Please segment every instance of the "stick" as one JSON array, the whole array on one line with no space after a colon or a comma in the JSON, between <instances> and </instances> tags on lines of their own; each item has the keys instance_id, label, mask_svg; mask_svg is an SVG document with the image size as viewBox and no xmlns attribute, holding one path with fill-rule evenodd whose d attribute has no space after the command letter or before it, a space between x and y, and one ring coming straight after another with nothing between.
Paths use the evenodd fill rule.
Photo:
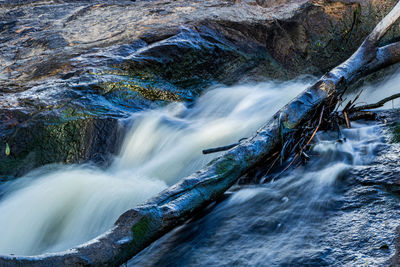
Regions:
<instances>
[{"instance_id":1,"label":"stick","mask_svg":"<svg viewBox=\"0 0 400 267\"><path fill-rule=\"evenodd\" d=\"M235 143L230 145L220 147L212 148L203 150L202 153L204 154L208 154L224 151L228 150L238 145L239 145L239 143Z\"/></svg>"},{"instance_id":2,"label":"stick","mask_svg":"<svg viewBox=\"0 0 400 267\"><path fill-rule=\"evenodd\" d=\"M204 154L209 154L224 151L228 150L238 145L243 141L247 139L248 138L241 138L238 142L230 145L218 147L214 148L206 149L201 152Z\"/></svg>"},{"instance_id":3,"label":"stick","mask_svg":"<svg viewBox=\"0 0 400 267\"><path fill-rule=\"evenodd\" d=\"M345 120L347 128L351 128L351 124L349 119L348 114L347 112L343 111L343 113Z\"/></svg>"},{"instance_id":4,"label":"stick","mask_svg":"<svg viewBox=\"0 0 400 267\"><path fill-rule=\"evenodd\" d=\"M356 107L350 109L350 112L355 112L364 110L369 109L374 109L382 107L388 102L395 99L400 98L400 93L390 96L385 98L373 104L369 104Z\"/></svg>"}]
</instances>

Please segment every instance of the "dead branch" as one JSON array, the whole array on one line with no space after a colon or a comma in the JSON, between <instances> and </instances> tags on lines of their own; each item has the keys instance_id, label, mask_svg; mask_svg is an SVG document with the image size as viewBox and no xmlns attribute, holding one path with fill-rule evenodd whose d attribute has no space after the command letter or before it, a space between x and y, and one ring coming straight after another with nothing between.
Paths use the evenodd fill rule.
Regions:
<instances>
[{"instance_id":1,"label":"dead branch","mask_svg":"<svg viewBox=\"0 0 400 267\"><path fill-rule=\"evenodd\" d=\"M365 120L376 120L377 116L377 114L372 112L366 111L359 111L357 112L352 113L349 115L349 119L350 121Z\"/></svg>"},{"instance_id":2,"label":"dead branch","mask_svg":"<svg viewBox=\"0 0 400 267\"><path fill-rule=\"evenodd\" d=\"M382 107L388 102L395 99L400 98L400 93L390 96L385 98L375 103L354 107L349 110L351 112L356 112L369 109L376 109Z\"/></svg>"},{"instance_id":3,"label":"dead branch","mask_svg":"<svg viewBox=\"0 0 400 267\"><path fill-rule=\"evenodd\" d=\"M239 145L239 143L235 143L230 145L220 147L212 148L203 150L202 153L205 154L217 153L218 152L226 151L238 145Z\"/></svg>"},{"instance_id":4,"label":"dead branch","mask_svg":"<svg viewBox=\"0 0 400 267\"><path fill-rule=\"evenodd\" d=\"M346 111L343 111L343 115L346 123L347 128L351 128L351 125L348 114Z\"/></svg>"},{"instance_id":5,"label":"dead branch","mask_svg":"<svg viewBox=\"0 0 400 267\"><path fill-rule=\"evenodd\" d=\"M229 145L213 148L206 149L201 152L204 154L208 154L215 153L219 152L226 151L239 145L243 140L248 139L246 138L242 138L236 143Z\"/></svg>"}]
</instances>

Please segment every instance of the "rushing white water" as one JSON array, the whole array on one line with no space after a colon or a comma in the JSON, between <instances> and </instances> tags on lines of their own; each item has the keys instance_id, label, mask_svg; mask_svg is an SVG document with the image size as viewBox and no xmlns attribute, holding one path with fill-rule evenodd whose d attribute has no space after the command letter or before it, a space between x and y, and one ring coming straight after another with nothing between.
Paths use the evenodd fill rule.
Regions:
<instances>
[{"instance_id":1,"label":"rushing white water","mask_svg":"<svg viewBox=\"0 0 400 267\"><path fill-rule=\"evenodd\" d=\"M384 239L386 243L392 238L388 232L394 233L399 220L385 218L389 231L383 231L383 223L374 214L379 204L375 203L366 210L361 198L370 205L378 196L371 194L366 194L371 198L366 201L364 196L360 197L356 192L363 192L363 188L357 188L358 182L353 189L350 170L369 165L376 159L377 153L382 147L384 139L379 125L366 126L354 123L354 128L342 130L343 138L338 142L337 132L318 133L315 138L316 144L310 152L311 160L305 165L288 171L278 179L265 184L240 186L236 192L208 212L207 216L189 223L163 237L132 260L128 266L307 266L361 266L368 262L374 266L383 266L388 257L386 252L377 252L376 246ZM347 200L350 196L356 199ZM346 207L346 201L351 205Z\"/></svg>"},{"instance_id":2,"label":"rushing white water","mask_svg":"<svg viewBox=\"0 0 400 267\"><path fill-rule=\"evenodd\" d=\"M121 154L108 170L103 171L90 166L79 166L59 167L55 170L41 169L2 187L0 207L0 254L29 255L66 249L89 240L109 228L122 212L137 205L186 175L200 168L216 155L202 155L201 150L210 147L235 143L241 138L250 136L281 107L307 86L306 82L295 82L277 83L269 82L250 85L243 85L231 87L217 87L209 90L191 107L187 107L182 103L175 103L160 109L138 113L133 116L133 126L125 141Z\"/></svg>"}]
</instances>

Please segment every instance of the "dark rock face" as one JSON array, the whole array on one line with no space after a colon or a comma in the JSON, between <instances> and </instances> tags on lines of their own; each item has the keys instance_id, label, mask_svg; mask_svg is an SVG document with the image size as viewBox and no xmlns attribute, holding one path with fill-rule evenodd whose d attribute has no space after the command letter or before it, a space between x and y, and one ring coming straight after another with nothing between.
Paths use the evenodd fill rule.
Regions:
<instances>
[{"instance_id":1,"label":"dark rock face","mask_svg":"<svg viewBox=\"0 0 400 267\"><path fill-rule=\"evenodd\" d=\"M111 155L118 152L122 134L121 127L116 119L108 118L86 118L70 120L59 122L57 118L51 118L55 121L50 121L48 117L32 122L23 123L18 127L9 135L5 135L0 137L2 144L8 144L11 153L7 156L4 152L4 146L0 155L0 175L5 175L19 176L34 168L54 162L79 163L85 160L89 160L101 164L109 162Z\"/></svg>"},{"instance_id":2,"label":"dark rock face","mask_svg":"<svg viewBox=\"0 0 400 267\"><path fill-rule=\"evenodd\" d=\"M4 151L7 143L10 148L10 155L0 152L0 175L21 175L32 168L53 162L75 163L90 160L102 162L119 149L118 119L125 118L135 111L164 105L172 101L191 101L201 93L203 89L214 83L233 83L249 80L261 80L266 78L289 79L302 74L320 74L343 61L356 49L362 40L396 1L325 1L321 0L263 1L146 1L74 1L70 0L44 1L0 1L0 139L0 150Z\"/></svg>"}]
</instances>

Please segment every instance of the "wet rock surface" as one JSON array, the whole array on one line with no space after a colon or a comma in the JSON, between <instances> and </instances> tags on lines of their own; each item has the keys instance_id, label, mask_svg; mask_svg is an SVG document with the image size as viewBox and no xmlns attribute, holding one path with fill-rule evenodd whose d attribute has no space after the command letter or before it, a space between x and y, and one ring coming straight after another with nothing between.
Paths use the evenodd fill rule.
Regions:
<instances>
[{"instance_id":1,"label":"wet rock surface","mask_svg":"<svg viewBox=\"0 0 400 267\"><path fill-rule=\"evenodd\" d=\"M258 1L64 1L7 1L0 1L0 121L1 151L10 146L10 156L0 152L0 175L21 175L34 167L53 162L65 162L72 163L101 158L106 159L108 154L118 152L118 119L127 117L133 112L164 105L172 101L185 101L189 103L210 85L217 83L234 83L251 80L262 80L266 78L287 79L303 74L320 74L343 61L354 51L380 18L391 8L395 1ZM92 137L99 141L90 143ZM47 149L49 145L55 149Z\"/></svg>"},{"instance_id":2,"label":"wet rock surface","mask_svg":"<svg viewBox=\"0 0 400 267\"><path fill-rule=\"evenodd\" d=\"M387 143L383 144L380 150L382 151L376 160L377 164L373 164L370 166L365 166L356 170L354 176L356 181L364 185L380 185L397 194L400 192L400 168L399 164L400 146L396 136L396 128L400 121L400 110L395 110L391 111L391 110L378 112L378 120L385 123L384 134L386 137Z\"/></svg>"},{"instance_id":3,"label":"wet rock surface","mask_svg":"<svg viewBox=\"0 0 400 267\"><path fill-rule=\"evenodd\" d=\"M8 145L11 153L8 156L3 153L0 163L0 175L5 175L4 179L10 176L20 176L33 169L47 164L56 162L75 163L81 163L88 160L103 165L110 162L112 155L118 153L120 144L122 140L123 128L116 119L110 118L85 118L61 121L58 117L49 117L41 119L37 119L32 126L29 122L22 121L19 127L10 135L6 135L0 136L0 140Z\"/></svg>"}]
</instances>

